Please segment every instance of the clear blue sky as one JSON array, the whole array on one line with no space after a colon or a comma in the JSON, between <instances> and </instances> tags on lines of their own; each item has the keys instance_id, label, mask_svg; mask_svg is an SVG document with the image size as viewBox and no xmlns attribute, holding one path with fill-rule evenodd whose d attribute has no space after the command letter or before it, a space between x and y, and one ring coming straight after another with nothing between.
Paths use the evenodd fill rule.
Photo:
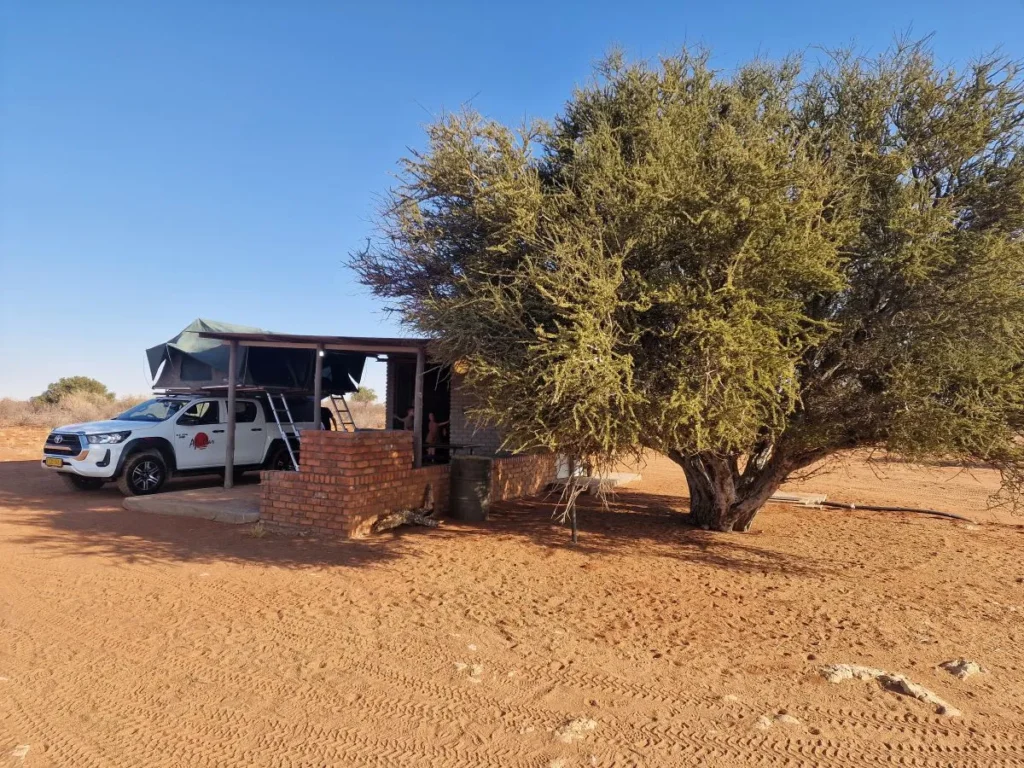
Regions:
<instances>
[{"instance_id":1,"label":"clear blue sky","mask_svg":"<svg viewBox=\"0 0 1024 768\"><path fill-rule=\"evenodd\" d=\"M866 52L882 50L897 32L935 33L934 49L954 64L999 46L1008 54L1024 58L1024 0L893 2L639 2L312 2L73 2L0 0L0 396L30 397L61 375L94 375L122 394L146 391L143 349L169 337L198 315L286 332L373 334L400 332L341 264L372 230L374 209L407 147L422 145L423 125L432 115L470 101L485 114L509 122L556 113L574 86L588 78L593 62L615 44L636 58L672 51L685 41L711 45L718 65L728 68L757 54L776 56L808 46L854 43ZM378 369L368 383L381 388Z\"/></svg>"}]
</instances>

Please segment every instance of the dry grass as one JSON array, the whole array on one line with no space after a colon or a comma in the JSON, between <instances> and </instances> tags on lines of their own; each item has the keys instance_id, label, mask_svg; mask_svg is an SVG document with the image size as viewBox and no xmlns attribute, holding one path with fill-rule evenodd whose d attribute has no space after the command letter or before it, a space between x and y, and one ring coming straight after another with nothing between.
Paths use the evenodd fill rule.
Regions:
<instances>
[{"instance_id":1,"label":"dry grass","mask_svg":"<svg viewBox=\"0 0 1024 768\"><path fill-rule=\"evenodd\" d=\"M52 405L0 397L0 428L27 427L52 428L63 425L108 419L147 399L146 395L120 397L112 401L97 395L75 394L63 397L58 404ZM349 403L357 427L364 429L385 429L385 406L380 403Z\"/></svg>"},{"instance_id":2,"label":"dry grass","mask_svg":"<svg viewBox=\"0 0 1024 768\"><path fill-rule=\"evenodd\" d=\"M386 420L385 406L381 403L358 403L350 402L349 406L357 427L361 429L384 429Z\"/></svg>"},{"instance_id":3,"label":"dry grass","mask_svg":"<svg viewBox=\"0 0 1024 768\"><path fill-rule=\"evenodd\" d=\"M50 428L70 424L108 419L148 398L144 396L127 396L111 400L101 396L85 394L73 394L62 397L59 403L54 405L7 398L0 399L0 428L17 426Z\"/></svg>"}]
</instances>

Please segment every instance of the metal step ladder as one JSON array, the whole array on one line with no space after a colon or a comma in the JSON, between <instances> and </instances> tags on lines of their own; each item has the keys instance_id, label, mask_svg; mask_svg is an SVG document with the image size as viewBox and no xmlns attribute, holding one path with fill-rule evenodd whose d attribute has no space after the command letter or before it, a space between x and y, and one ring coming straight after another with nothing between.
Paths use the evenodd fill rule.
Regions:
<instances>
[{"instance_id":1,"label":"metal step ladder","mask_svg":"<svg viewBox=\"0 0 1024 768\"><path fill-rule=\"evenodd\" d=\"M334 417L336 427L338 431L352 432L358 431L348 403L343 395L335 395L333 394L328 397L331 404L331 412Z\"/></svg>"},{"instance_id":2,"label":"metal step ladder","mask_svg":"<svg viewBox=\"0 0 1024 768\"><path fill-rule=\"evenodd\" d=\"M296 454L292 444L291 437L298 442L300 438L299 431L295 424L284 393L277 396L281 399L278 404L273 393L267 392L267 396L273 416L292 462L293 468L297 471L299 466ZM291 430L290 434L286 432L286 428Z\"/></svg>"}]
</instances>

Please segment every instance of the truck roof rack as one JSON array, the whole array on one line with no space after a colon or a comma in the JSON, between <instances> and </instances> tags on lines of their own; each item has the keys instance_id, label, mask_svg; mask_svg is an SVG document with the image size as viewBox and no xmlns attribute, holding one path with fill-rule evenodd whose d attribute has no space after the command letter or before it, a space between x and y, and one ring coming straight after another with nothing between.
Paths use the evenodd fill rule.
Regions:
<instances>
[{"instance_id":1,"label":"truck roof rack","mask_svg":"<svg viewBox=\"0 0 1024 768\"><path fill-rule=\"evenodd\" d=\"M247 385L238 385L235 390L239 394L293 395L298 396L313 396L314 392L303 388L255 386ZM169 395L204 395L226 393L228 389L227 385L209 385L201 387L176 387L154 388L154 393Z\"/></svg>"}]
</instances>

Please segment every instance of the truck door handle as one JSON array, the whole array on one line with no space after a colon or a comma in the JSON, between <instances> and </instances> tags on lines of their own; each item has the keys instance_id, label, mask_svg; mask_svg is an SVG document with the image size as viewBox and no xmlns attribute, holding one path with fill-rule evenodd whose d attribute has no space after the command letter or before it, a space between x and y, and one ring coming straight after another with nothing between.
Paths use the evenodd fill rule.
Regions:
<instances>
[{"instance_id":1,"label":"truck door handle","mask_svg":"<svg viewBox=\"0 0 1024 768\"><path fill-rule=\"evenodd\" d=\"M225 430L221 429L216 429L211 431L214 433L224 433Z\"/></svg>"},{"instance_id":2,"label":"truck door handle","mask_svg":"<svg viewBox=\"0 0 1024 768\"><path fill-rule=\"evenodd\" d=\"M262 431L262 428L251 428L251 431L257 432Z\"/></svg>"}]
</instances>

